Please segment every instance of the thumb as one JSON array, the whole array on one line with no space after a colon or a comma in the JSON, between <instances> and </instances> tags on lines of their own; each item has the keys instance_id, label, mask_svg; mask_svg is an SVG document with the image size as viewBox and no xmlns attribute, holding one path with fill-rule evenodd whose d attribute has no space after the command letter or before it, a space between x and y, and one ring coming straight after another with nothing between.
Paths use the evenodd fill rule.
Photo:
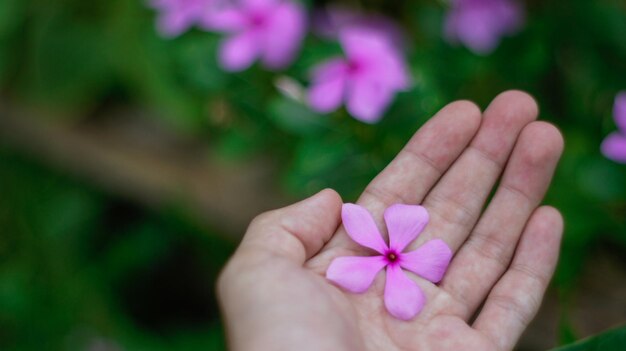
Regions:
<instances>
[{"instance_id":1,"label":"thumb","mask_svg":"<svg viewBox=\"0 0 626 351\"><path fill-rule=\"evenodd\" d=\"M311 197L286 207L261 214L252 221L243 239L238 251L255 251L259 254L265 254L285 258L299 264L303 264L307 260L320 251L336 231L341 221L341 212L342 200L338 193L331 189L325 189Z\"/></svg>"}]
</instances>

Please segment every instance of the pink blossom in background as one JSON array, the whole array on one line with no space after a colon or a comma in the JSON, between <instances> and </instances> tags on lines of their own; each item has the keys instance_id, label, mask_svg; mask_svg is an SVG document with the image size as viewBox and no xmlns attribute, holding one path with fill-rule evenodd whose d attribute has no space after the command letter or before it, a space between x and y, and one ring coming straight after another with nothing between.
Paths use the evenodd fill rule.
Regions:
<instances>
[{"instance_id":1,"label":"pink blossom in background","mask_svg":"<svg viewBox=\"0 0 626 351\"><path fill-rule=\"evenodd\" d=\"M224 69L230 71L240 71L250 67L257 58L269 69L280 69L291 63L300 47L305 34L307 23L305 10L300 4L287 0L242 0L228 2L211 20L211 25L214 30L229 34L222 43L219 52L219 62Z\"/></svg>"},{"instance_id":2,"label":"pink blossom in background","mask_svg":"<svg viewBox=\"0 0 626 351\"><path fill-rule=\"evenodd\" d=\"M389 246L383 239L370 213L363 207L353 204L344 204L342 208L342 221L347 234L358 244L376 251L381 255L367 257L349 256L334 258L327 270L325 277L351 293L362 293L368 289L379 272L386 267L386 278L384 292L384 304L389 313L398 319L409 320L415 317L423 308L425 301L424 294L414 281L405 274L404 269L435 283L441 280L451 260L452 252L445 242L439 239L430 240L414 251L402 252L423 230L430 219L426 210L423 206L397 204L385 209L384 218L389 236Z\"/></svg>"},{"instance_id":3,"label":"pink blossom in background","mask_svg":"<svg viewBox=\"0 0 626 351\"><path fill-rule=\"evenodd\" d=\"M194 25L200 25L204 27L208 26L208 22L215 5L215 0L150 0L148 5L159 12L157 23L157 29L162 36L170 38L180 35Z\"/></svg>"},{"instance_id":4,"label":"pink blossom in background","mask_svg":"<svg viewBox=\"0 0 626 351\"><path fill-rule=\"evenodd\" d=\"M451 0L451 7L445 18L445 37L452 43L460 42L474 52L478 54L489 54L497 47L502 37L513 34L522 28L524 21L524 12L520 3L516 0Z\"/></svg>"},{"instance_id":5,"label":"pink blossom in background","mask_svg":"<svg viewBox=\"0 0 626 351\"><path fill-rule=\"evenodd\" d=\"M614 106L613 116L618 127L618 131L612 133L606 137L601 146L602 153L608 158L616 162L622 163L626 163L626 92L621 92L616 96Z\"/></svg>"},{"instance_id":6,"label":"pink blossom in background","mask_svg":"<svg viewBox=\"0 0 626 351\"><path fill-rule=\"evenodd\" d=\"M315 10L312 17L312 31L318 36L329 39L337 40L342 29L352 27L357 27L368 28L383 35L387 35L389 40L400 49L406 45L404 34L394 21L386 17L376 13L370 14L366 14L338 5L334 5L324 8Z\"/></svg>"},{"instance_id":7,"label":"pink blossom in background","mask_svg":"<svg viewBox=\"0 0 626 351\"><path fill-rule=\"evenodd\" d=\"M402 52L390 39L388 34L379 30L362 26L354 26L340 29L339 40L346 57L333 58L316 66L312 71L311 84L308 94L309 103L314 110L321 113L328 113L337 109L345 102L348 112L357 119L367 123L373 123L378 121L392 101L397 92L408 89L411 82Z\"/></svg>"}]
</instances>

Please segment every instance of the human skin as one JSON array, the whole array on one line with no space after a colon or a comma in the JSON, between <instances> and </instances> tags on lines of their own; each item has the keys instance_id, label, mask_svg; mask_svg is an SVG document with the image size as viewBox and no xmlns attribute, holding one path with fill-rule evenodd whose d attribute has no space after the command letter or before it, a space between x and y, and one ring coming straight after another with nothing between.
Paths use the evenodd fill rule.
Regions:
<instances>
[{"instance_id":1,"label":"human skin","mask_svg":"<svg viewBox=\"0 0 626 351\"><path fill-rule=\"evenodd\" d=\"M395 203L422 204L430 213L430 221L424 231L406 250L411 251L434 237L444 240L455 254L442 282L434 284L408 273L425 293L426 303L419 315L409 322L393 318L385 309L382 296L386 274L379 273L369 290L362 294L349 294L325 279L326 269L334 258L342 256L365 256L373 254L352 241L340 225L342 200L336 192L328 189L298 203L262 214L252 221L239 247L223 271L218 282L218 294L225 321L229 349L235 350L511 350L538 310L557 261L563 226L562 217L555 208L540 205L563 149L563 140L559 130L548 123L536 121L539 109L531 96L519 91L507 91L496 97L484 112L471 102L459 101L447 105L417 132L398 155L365 189L357 202L372 213L382 233L386 235L382 215L385 208Z\"/></svg>"}]
</instances>

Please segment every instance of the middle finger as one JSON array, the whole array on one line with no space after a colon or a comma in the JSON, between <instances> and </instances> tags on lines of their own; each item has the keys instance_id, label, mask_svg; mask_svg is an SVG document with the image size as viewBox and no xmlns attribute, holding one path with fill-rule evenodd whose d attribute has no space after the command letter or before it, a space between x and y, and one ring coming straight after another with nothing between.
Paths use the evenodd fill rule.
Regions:
<instances>
[{"instance_id":1,"label":"middle finger","mask_svg":"<svg viewBox=\"0 0 626 351\"><path fill-rule=\"evenodd\" d=\"M454 252L461 246L474 226L493 187L501 174L522 129L538 117L538 108L534 99L525 93L517 91L508 91L497 96L485 111L482 125L476 136L460 157L426 197L423 206L428 209L431 221L424 232L408 249L412 249L422 245L426 241L435 237L444 240Z\"/></svg>"}]
</instances>

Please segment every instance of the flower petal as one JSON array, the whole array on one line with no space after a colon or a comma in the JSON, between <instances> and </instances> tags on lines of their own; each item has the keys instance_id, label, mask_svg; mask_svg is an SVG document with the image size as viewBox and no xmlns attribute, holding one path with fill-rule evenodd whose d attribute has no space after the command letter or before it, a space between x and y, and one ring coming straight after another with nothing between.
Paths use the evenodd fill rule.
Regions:
<instances>
[{"instance_id":1,"label":"flower petal","mask_svg":"<svg viewBox=\"0 0 626 351\"><path fill-rule=\"evenodd\" d=\"M387 208L384 213L384 217L388 231L389 237L389 248L401 253L406 247L410 243L421 233L429 221L429 217L428 213L424 207L416 205L395 204Z\"/></svg>"},{"instance_id":2,"label":"flower petal","mask_svg":"<svg viewBox=\"0 0 626 351\"><path fill-rule=\"evenodd\" d=\"M309 103L314 110L323 113L331 112L337 109L341 104L345 94L344 94L346 83L346 62L340 58L336 58L321 64L313 70L312 77L312 85L308 93L308 99Z\"/></svg>"},{"instance_id":3,"label":"flower petal","mask_svg":"<svg viewBox=\"0 0 626 351\"><path fill-rule=\"evenodd\" d=\"M246 18L244 13L240 10L228 7L230 8L226 8L216 9L212 11L206 11L202 17L201 25L204 29L230 33L233 32L242 31L246 26Z\"/></svg>"},{"instance_id":4,"label":"flower petal","mask_svg":"<svg viewBox=\"0 0 626 351\"><path fill-rule=\"evenodd\" d=\"M367 290L374 280L377 274L387 263L383 256L358 257L354 256L336 257L331 263L326 272L326 278L348 291L355 293L361 293Z\"/></svg>"},{"instance_id":5,"label":"flower petal","mask_svg":"<svg viewBox=\"0 0 626 351\"><path fill-rule=\"evenodd\" d=\"M245 9L250 13L271 11L271 10L280 0L240 0L240 6Z\"/></svg>"},{"instance_id":6,"label":"flower petal","mask_svg":"<svg viewBox=\"0 0 626 351\"><path fill-rule=\"evenodd\" d=\"M339 40L345 54L352 60L357 60L375 58L382 53L383 54L390 49L391 41L385 34L378 31L373 28L369 28L362 26L348 26L339 30Z\"/></svg>"},{"instance_id":7,"label":"flower petal","mask_svg":"<svg viewBox=\"0 0 626 351\"><path fill-rule=\"evenodd\" d=\"M621 134L618 132L614 132L605 138L601 145L601 150L604 155L608 158L616 162L622 163L626 163L626 135Z\"/></svg>"},{"instance_id":8,"label":"flower petal","mask_svg":"<svg viewBox=\"0 0 626 351\"><path fill-rule=\"evenodd\" d=\"M626 91L621 92L616 96L614 106L614 118L616 123L623 134L626 134Z\"/></svg>"},{"instance_id":9,"label":"flower petal","mask_svg":"<svg viewBox=\"0 0 626 351\"><path fill-rule=\"evenodd\" d=\"M288 2L284 2L272 11L267 26L263 32L263 48L262 59L265 65L271 69L278 69L284 67L293 61L294 57L297 52L304 37L307 21L304 9L298 4Z\"/></svg>"},{"instance_id":10,"label":"flower petal","mask_svg":"<svg viewBox=\"0 0 626 351\"><path fill-rule=\"evenodd\" d=\"M316 9L312 14L312 32L318 36L328 39L336 39L339 29L347 25L350 25L363 17L358 13L340 5L331 5Z\"/></svg>"},{"instance_id":11,"label":"flower petal","mask_svg":"<svg viewBox=\"0 0 626 351\"><path fill-rule=\"evenodd\" d=\"M399 51L395 51L389 50L380 60L382 64L382 67L386 67L386 73L382 75L385 84L389 86L389 88L402 91L410 88L412 81L403 56Z\"/></svg>"},{"instance_id":12,"label":"flower petal","mask_svg":"<svg viewBox=\"0 0 626 351\"><path fill-rule=\"evenodd\" d=\"M439 282L443 277L452 257L452 251L444 241L439 239L435 239L427 242L416 250L406 253L402 253L399 260L401 267L406 269L434 283Z\"/></svg>"},{"instance_id":13,"label":"flower petal","mask_svg":"<svg viewBox=\"0 0 626 351\"><path fill-rule=\"evenodd\" d=\"M520 30L523 27L526 17L524 9L520 2L514 1L498 1L494 6L494 17L498 26L503 34L510 35L514 34Z\"/></svg>"},{"instance_id":14,"label":"flower petal","mask_svg":"<svg viewBox=\"0 0 626 351\"><path fill-rule=\"evenodd\" d=\"M310 106L316 111L322 113L328 113L336 110L341 104L343 99L345 86L345 81L344 77L337 77L333 79L313 85L309 90L308 95L308 101Z\"/></svg>"},{"instance_id":15,"label":"flower petal","mask_svg":"<svg viewBox=\"0 0 626 351\"><path fill-rule=\"evenodd\" d=\"M252 65L252 64L259 54L259 49L255 34L250 31L245 31L226 39L221 45L219 52L219 61L221 66L228 71L240 71L245 69Z\"/></svg>"},{"instance_id":16,"label":"flower petal","mask_svg":"<svg viewBox=\"0 0 626 351\"><path fill-rule=\"evenodd\" d=\"M485 13L482 11L468 11L456 20L460 21L457 24L458 28L456 34L463 43L475 53L483 55L490 54L498 45L501 39L501 35L494 26L492 20L488 17L489 13Z\"/></svg>"},{"instance_id":17,"label":"flower petal","mask_svg":"<svg viewBox=\"0 0 626 351\"><path fill-rule=\"evenodd\" d=\"M452 3L452 7L448 13L445 20L445 35L447 40L452 43L461 42L476 54L486 55L492 52L497 46L503 36L513 34L521 28L524 22L524 12L522 7L515 1L457 1Z\"/></svg>"},{"instance_id":18,"label":"flower petal","mask_svg":"<svg viewBox=\"0 0 626 351\"><path fill-rule=\"evenodd\" d=\"M367 79L360 79L356 80L352 80L348 90L347 109L352 116L361 121L367 123L375 123L382 118L383 113L391 102L394 94L394 91L380 81L374 81Z\"/></svg>"},{"instance_id":19,"label":"flower petal","mask_svg":"<svg viewBox=\"0 0 626 351\"><path fill-rule=\"evenodd\" d=\"M390 314L399 319L404 320L410 320L418 314L424 306L425 300L423 293L416 283L409 279L402 270L399 265L388 265L387 268L386 282L384 294L384 301L386 308Z\"/></svg>"},{"instance_id":20,"label":"flower petal","mask_svg":"<svg viewBox=\"0 0 626 351\"><path fill-rule=\"evenodd\" d=\"M338 76L345 76L348 69L348 65L345 59L341 57L334 57L336 58L329 59L315 66L310 73L312 83L317 83L327 81Z\"/></svg>"},{"instance_id":21,"label":"flower petal","mask_svg":"<svg viewBox=\"0 0 626 351\"><path fill-rule=\"evenodd\" d=\"M383 27L378 28L369 26L351 26L341 30L341 43L345 53L351 62L358 62L362 66L360 70L354 74L359 79L365 81L374 82L390 89L390 91L399 90L404 90L409 88L411 80L405 61L404 55L400 46L393 42L392 36L383 29Z\"/></svg>"},{"instance_id":22,"label":"flower petal","mask_svg":"<svg viewBox=\"0 0 626 351\"><path fill-rule=\"evenodd\" d=\"M388 249L370 213L364 207L354 204L347 203L342 205L342 221L348 235L357 243L365 247L371 248L382 254Z\"/></svg>"},{"instance_id":23,"label":"flower petal","mask_svg":"<svg viewBox=\"0 0 626 351\"><path fill-rule=\"evenodd\" d=\"M157 29L160 35L165 38L173 38L179 36L193 25L193 19L185 13L181 11L176 11L178 12L165 13L159 16L157 20Z\"/></svg>"}]
</instances>

